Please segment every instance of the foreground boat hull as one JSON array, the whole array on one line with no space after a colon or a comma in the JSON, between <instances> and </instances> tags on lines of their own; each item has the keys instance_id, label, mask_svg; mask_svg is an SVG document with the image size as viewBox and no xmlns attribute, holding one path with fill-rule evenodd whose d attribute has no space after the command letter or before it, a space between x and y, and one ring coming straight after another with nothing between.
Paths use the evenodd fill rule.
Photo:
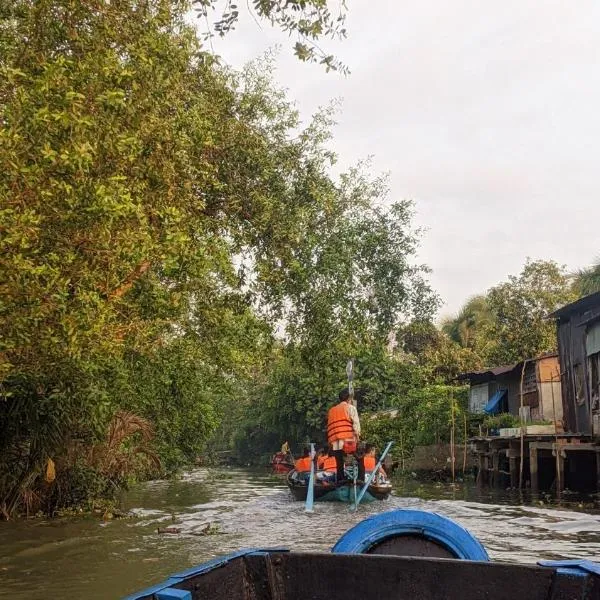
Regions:
<instances>
[{"instance_id":1,"label":"foreground boat hull","mask_svg":"<svg viewBox=\"0 0 600 600\"><path fill-rule=\"evenodd\" d=\"M543 600L597 600L600 596L600 576L544 567L441 559L372 555L307 554L266 551L255 551L247 554L224 558L173 576L163 584L132 596L127 600L205 600L304 600L308 598L322 600L482 600L514 600L520 598Z\"/></svg>"},{"instance_id":2,"label":"foreground boat hull","mask_svg":"<svg viewBox=\"0 0 600 600\"><path fill-rule=\"evenodd\" d=\"M330 554L306 553L291 553L283 549L261 549L243 550L173 575L162 583L130 596L126 600L323 600L535 600L598 600L600 596L600 564L587 561L541 562L539 566L516 565L490 562L486 550L477 539L465 529L442 515L407 509L382 513L361 521L339 539Z\"/></svg>"}]
</instances>

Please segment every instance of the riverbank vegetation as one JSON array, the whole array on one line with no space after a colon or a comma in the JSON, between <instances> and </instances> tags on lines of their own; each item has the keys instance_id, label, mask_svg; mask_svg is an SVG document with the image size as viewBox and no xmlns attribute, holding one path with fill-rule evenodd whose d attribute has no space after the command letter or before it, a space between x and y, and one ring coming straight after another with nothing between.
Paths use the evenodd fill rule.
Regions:
<instances>
[{"instance_id":1,"label":"riverbank vegetation","mask_svg":"<svg viewBox=\"0 0 600 600\"><path fill-rule=\"evenodd\" d=\"M396 408L402 420L364 420L367 434L382 442L395 426L405 453L418 444L447 439L449 422L464 417L464 393L453 386L459 371L548 349L556 342L544 314L578 294L574 279L553 263L528 263L521 274L469 304L440 329L433 324L440 301L427 283L427 268L415 262L420 233L412 226L412 202L389 198L385 178L371 176L367 162L335 177L330 172L335 159L328 146L335 110L326 108L303 123L289 98L272 82L269 56L237 73L206 52L187 13L191 5L166 0L102 2L16 0L0 17L0 111L0 292L0 513L6 518L41 510L50 515L67 506L87 506L96 499L113 497L133 479L169 474L207 453L233 448L243 463L275 450L285 438L296 444L322 436L326 410L344 383L346 358L355 356L359 406L364 413ZM304 2L311 18L298 20L293 3L256 3L261 17L300 32L299 58L343 70L343 65L311 44L323 33L344 36L322 2ZM238 18L224 13L218 34Z\"/></svg>"}]
</instances>

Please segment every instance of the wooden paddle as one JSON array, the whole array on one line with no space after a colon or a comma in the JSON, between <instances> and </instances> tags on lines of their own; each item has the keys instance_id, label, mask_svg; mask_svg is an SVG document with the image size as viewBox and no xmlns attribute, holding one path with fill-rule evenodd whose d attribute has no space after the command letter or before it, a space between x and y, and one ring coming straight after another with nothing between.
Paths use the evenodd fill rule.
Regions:
<instances>
[{"instance_id":1,"label":"wooden paddle","mask_svg":"<svg viewBox=\"0 0 600 600\"><path fill-rule=\"evenodd\" d=\"M309 484L308 487L306 500L305 505L305 512L313 512L314 496L314 489L315 471L314 458L315 454L314 447L314 443L310 443L311 449L310 455L311 456Z\"/></svg>"}]
</instances>

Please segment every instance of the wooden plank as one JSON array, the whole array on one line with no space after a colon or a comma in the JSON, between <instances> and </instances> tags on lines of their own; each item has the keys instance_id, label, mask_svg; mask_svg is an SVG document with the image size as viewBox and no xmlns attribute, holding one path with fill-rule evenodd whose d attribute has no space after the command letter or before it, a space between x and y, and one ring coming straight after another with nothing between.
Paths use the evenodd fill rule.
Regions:
<instances>
[{"instance_id":1,"label":"wooden plank","mask_svg":"<svg viewBox=\"0 0 600 600\"><path fill-rule=\"evenodd\" d=\"M593 444L560 444L561 449L567 451L580 451L595 452L599 452L600 448Z\"/></svg>"},{"instance_id":2,"label":"wooden plank","mask_svg":"<svg viewBox=\"0 0 600 600\"><path fill-rule=\"evenodd\" d=\"M243 558L236 558L220 567L197 576L186 579L182 582L173 586L179 589L191 591L193 600L200 598L225 598L228 600L246 600L247 596L246 592L245 573Z\"/></svg>"},{"instance_id":3,"label":"wooden plank","mask_svg":"<svg viewBox=\"0 0 600 600\"><path fill-rule=\"evenodd\" d=\"M562 452L558 452L556 458L557 480L557 491L559 495L561 494L564 489L565 485L564 472L564 464L565 460Z\"/></svg>"},{"instance_id":4,"label":"wooden plank","mask_svg":"<svg viewBox=\"0 0 600 600\"><path fill-rule=\"evenodd\" d=\"M207 570L201 566L190 573L172 578L170 588L189 591L193 600L353 600L509 600L524 598L528 600L597 600L600 596L600 576L525 565L432 558L361 554L355 555L343 554L290 553L273 551L259 552L230 560ZM144 600L152 600L156 594L148 589L149 594L137 597Z\"/></svg>"},{"instance_id":5,"label":"wooden plank","mask_svg":"<svg viewBox=\"0 0 600 600\"><path fill-rule=\"evenodd\" d=\"M530 449L534 448L537 450L554 450L556 445L554 442L531 442L530 445Z\"/></svg>"},{"instance_id":6,"label":"wooden plank","mask_svg":"<svg viewBox=\"0 0 600 600\"><path fill-rule=\"evenodd\" d=\"M500 485L499 462L499 452L494 452L492 455L492 486L497 487Z\"/></svg>"},{"instance_id":7,"label":"wooden plank","mask_svg":"<svg viewBox=\"0 0 600 600\"><path fill-rule=\"evenodd\" d=\"M538 451L537 444L530 444L529 448L530 462L530 482L532 492L537 492L539 488L538 469Z\"/></svg>"},{"instance_id":8,"label":"wooden plank","mask_svg":"<svg viewBox=\"0 0 600 600\"><path fill-rule=\"evenodd\" d=\"M547 600L551 599L554 570L520 565L406 557L397 557L370 555L323 555L319 557L292 553L281 557L281 561L273 565L272 599L281 600L349 600L353 599L370 600L482 600L513 600L526 594L527 600ZM577 593L570 597L585 598L582 577ZM554 596L555 600L565 596Z\"/></svg>"},{"instance_id":9,"label":"wooden plank","mask_svg":"<svg viewBox=\"0 0 600 600\"><path fill-rule=\"evenodd\" d=\"M485 484L487 480L486 463L486 457L482 454L478 454L478 468L477 479L476 481L477 485L481 485Z\"/></svg>"},{"instance_id":10,"label":"wooden plank","mask_svg":"<svg viewBox=\"0 0 600 600\"><path fill-rule=\"evenodd\" d=\"M560 381L559 380L556 374L560 371L557 355L552 357L548 357L538 360L537 364L538 372L538 378L540 382Z\"/></svg>"},{"instance_id":11,"label":"wooden plank","mask_svg":"<svg viewBox=\"0 0 600 600\"><path fill-rule=\"evenodd\" d=\"M271 590L268 567L268 562L265 554L255 554L244 557L245 568L244 581L247 593L247 600L271 600Z\"/></svg>"},{"instance_id":12,"label":"wooden plank","mask_svg":"<svg viewBox=\"0 0 600 600\"><path fill-rule=\"evenodd\" d=\"M518 487L518 474L517 457L509 457L510 474L511 488L514 489Z\"/></svg>"}]
</instances>

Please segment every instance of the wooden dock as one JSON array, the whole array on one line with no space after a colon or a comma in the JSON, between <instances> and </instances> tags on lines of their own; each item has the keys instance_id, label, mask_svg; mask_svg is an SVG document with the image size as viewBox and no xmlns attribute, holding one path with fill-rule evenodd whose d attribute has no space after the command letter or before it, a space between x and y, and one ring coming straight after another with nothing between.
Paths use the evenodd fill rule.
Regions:
<instances>
[{"instance_id":1,"label":"wooden dock","mask_svg":"<svg viewBox=\"0 0 600 600\"><path fill-rule=\"evenodd\" d=\"M498 487L521 489L528 488L535 492L542 490L555 490L559 495L567 488L572 491L591 492L600 491L600 445L592 441L590 437L564 433L553 435L531 435L476 437L469 440L477 465L477 484Z\"/></svg>"}]
</instances>

